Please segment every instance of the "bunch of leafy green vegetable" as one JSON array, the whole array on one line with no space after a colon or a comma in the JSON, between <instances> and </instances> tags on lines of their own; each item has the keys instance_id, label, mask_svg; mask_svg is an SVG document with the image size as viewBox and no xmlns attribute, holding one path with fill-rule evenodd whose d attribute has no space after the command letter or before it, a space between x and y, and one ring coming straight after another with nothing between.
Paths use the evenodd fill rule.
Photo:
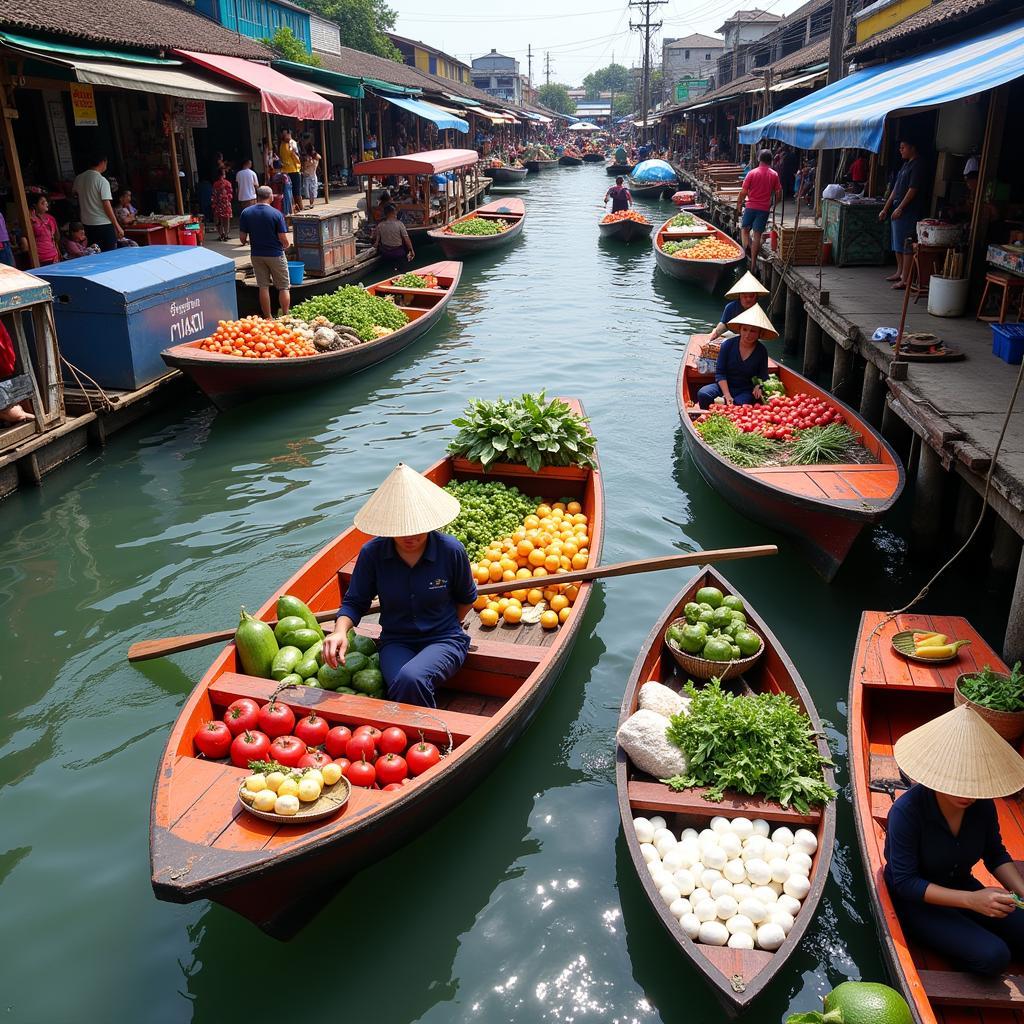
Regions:
<instances>
[{"instance_id":1,"label":"bunch of leafy green vegetable","mask_svg":"<svg viewBox=\"0 0 1024 1024\"><path fill-rule=\"evenodd\" d=\"M726 788L750 795L757 795L806 812L812 803L827 803L836 794L825 782L822 767L833 763L820 755L810 720L786 694L767 693L741 697L724 690L716 678L699 690L690 680L684 690L692 699L688 714L673 715L666 736L686 753L689 762L687 774L662 781L677 790L698 786L708 787L707 800L720 801Z\"/></svg>"},{"instance_id":2,"label":"bunch of leafy green vegetable","mask_svg":"<svg viewBox=\"0 0 1024 1024\"><path fill-rule=\"evenodd\" d=\"M673 217L669 223L670 226L678 227L701 226L702 222L697 218L691 214L683 212Z\"/></svg>"},{"instance_id":3,"label":"bunch of leafy green vegetable","mask_svg":"<svg viewBox=\"0 0 1024 1024\"><path fill-rule=\"evenodd\" d=\"M427 282L424 278L414 273L405 273L393 279L391 283L394 287L409 288L427 288Z\"/></svg>"},{"instance_id":4,"label":"bunch of leafy green vegetable","mask_svg":"<svg viewBox=\"0 0 1024 1024\"><path fill-rule=\"evenodd\" d=\"M755 468L764 464L779 454L780 446L760 433L742 431L725 415L712 415L696 428L707 444L724 457L744 468Z\"/></svg>"},{"instance_id":5,"label":"bunch of leafy green vegetable","mask_svg":"<svg viewBox=\"0 0 1024 1024\"><path fill-rule=\"evenodd\" d=\"M372 295L358 285L344 286L330 295L312 297L292 309L293 315L309 323L318 316L325 316L331 323L351 327L364 342L376 338L374 327L378 326L396 330L407 325L407 317L394 303L385 298Z\"/></svg>"},{"instance_id":6,"label":"bunch of leafy green vegetable","mask_svg":"<svg viewBox=\"0 0 1024 1024\"><path fill-rule=\"evenodd\" d=\"M557 398L548 400L543 391L538 394L524 394L517 399L473 400L461 416L452 421L460 431L448 446L448 452L482 464L485 470L495 461L525 464L535 473L545 466L594 466L596 440L587 427L587 420L579 416L564 402Z\"/></svg>"},{"instance_id":7,"label":"bunch of leafy green vegetable","mask_svg":"<svg viewBox=\"0 0 1024 1024\"><path fill-rule=\"evenodd\" d=\"M965 678L959 684L960 692L970 700L993 711L1008 712L1017 712L1024 711L1024 674L1021 670L1022 664L1019 660L1014 665L1008 677L994 672L988 664L980 672Z\"/></svg>"},{"instance_id":8,"label":"bunch of leafy green vegetable","mask_svg":"<svg viewBox=\"0 0 1024 1024\"><path fill-rule=\"evenodd\" d=\"M761 387L762 395L762 401L766 402L772 397L777 395L781 397L786 397L786 390L784 385L777 374L770 374L767 380L763 380L756 376L752 378L753 385Z\"/></svg>"},{"instance_id":9,"label":"bunch of leafy green vegetable","mask_svg":"<svg viewBox=\"0 0 1024 1024\"><path fill-rule=\"evenodd\" d=\"M858 446L858 436L845 424L831 423L827 425L811 427L797 431L790 445L788 461L793 464L804 465L853 461L852 450Z\"/></svg>"},{"instance_id":10,"label":"bunch of leafy green vegetable","mask_svg":"<svg viewBox=\"0 0 1024 1024\"><path fill-rule=\"evenodd\" d=\"M495 481L461 481L453 480L443 488L460 501L461 510L457 518L443 529L463 543L472 561L478 560L491 542L511 533L520 527L524 518L533 512L540 503L540 498L530 498L514 487Z\"/></svg>"},{"instance_id":11,"label":"bunch of leafy green vegetable","mask_svg":"<svg viewBox=\"0 0 1024 1024\"><path fill-rule=\"evenodd\" d=\"M682 241L667 241L661 246L662 250L666 255L673 256L678 252L687 250L695 247L700 244L701 239L687 239Z\"/></svg>"},{"instance_id":12,"label":"bunch of leafy green vegetable","mask_svg":"<svg viewBox=\"0 0 1024 1024\"><path fill-rule=\"evenodd\" d=\"M448 229L449 233L471 236L489 236L499 234L506 230L506 225L496 221L480 217L475 217L468 220L456 222L450 225Z\"/></svg>"}]
</instances>

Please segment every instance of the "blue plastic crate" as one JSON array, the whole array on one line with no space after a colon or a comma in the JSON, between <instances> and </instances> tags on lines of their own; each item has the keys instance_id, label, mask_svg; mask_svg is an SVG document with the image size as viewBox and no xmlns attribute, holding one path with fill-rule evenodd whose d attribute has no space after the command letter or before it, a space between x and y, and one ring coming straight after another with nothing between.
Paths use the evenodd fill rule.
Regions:
<instances>
[{"instance_id":1,"label":"blue plastic crate","mask_svg":"<svg viewBox=\"0 0 1024 1024\"><path fill-rule=\"evenodd\" d=\"M1024 323L1010 324L991 323L993 338L993 354L1012 365L1019 365L1024 359Z\"/></svg>"}]
</instances>

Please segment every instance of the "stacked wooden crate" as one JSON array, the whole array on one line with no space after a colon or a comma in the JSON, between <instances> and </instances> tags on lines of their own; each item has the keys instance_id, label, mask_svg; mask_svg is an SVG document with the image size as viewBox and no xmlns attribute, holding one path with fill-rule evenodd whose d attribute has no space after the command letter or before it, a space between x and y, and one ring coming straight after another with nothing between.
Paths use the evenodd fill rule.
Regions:
<instances>
[{"instance_id":1,"label":"stacked wooden crate","mask_svg":"<svg viewBox=\"0 0 1024 1024\"><path fill-rule=\"evenodd\" d=\"M779 256L783 262L793 266L810 265L818 265L821 259L822 243L822 228L809 226L796 228L781 227L780 234Z\"/></svg>"},{"instance_id":2,"label":"stacked wooden crate","mask_svg":"<svg viewBox=\"0 0 1024 1024\"><path fill-rule=\"evenodd\" d=\"M291 218L294 242L298 259L304 264L306 274L313 277L322 277L344 270L356 260L356 249L353 220L354 213L326 209L293 214Z\"/></svg>"}]
</instances>

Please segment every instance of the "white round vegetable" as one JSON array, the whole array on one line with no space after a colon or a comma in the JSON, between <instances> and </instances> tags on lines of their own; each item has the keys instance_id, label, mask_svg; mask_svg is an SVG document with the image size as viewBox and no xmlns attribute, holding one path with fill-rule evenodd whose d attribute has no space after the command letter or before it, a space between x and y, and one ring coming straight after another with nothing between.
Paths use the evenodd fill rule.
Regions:
<instances>
[{"instance_id":1,"label":"white round vegetable","mask_svg":"<svg viewBox=\"0 0 1024 1024\"><path fill-rule=\"evenodd\" d=\"M688 838L676 846L681 860L681 866L686 867L692 867L701 862L701 850L699 845L695 838Z\"/></svg>"},{"instance_id":2,"label":"white round vegetable","mask_svg":"<svg viewBox=\"0 0 1024 1024\"><path fill-rule=\"evenodd\" d=\"M741 857L744 861L748 861L752 859L763 859L764 852L768 846L768 842L765 838L758 835L754 835L745 841Z\"/></svg>"},{"instance_id":3,"label":"white round vegetable","mask_svg":"<svg viewBox=\"0 0 1024 1024\"><path fill-rule=\"evenodd\" d=\"M791 847L792 851L787 859L787 863L791 869L791 873L796 873L808 876L812 865L812 860L810 856L802 851Z\"/></svg>"},{"instance_id":4,"label":"white round vegetable","mask_svg":"<svg viewBox=\"0 0 1024 1024\"><path fill-rule=\"evenodd\" d=\"M640 847L640 851L643 858L647 863L656 862L660 862L660 855L655 847L649 843L643 843Z\"/></svg>"},{"instance_id":5,"label":"white round vegetable","mask_svg":"<svg viewBox=\"0 0 1024 1024\"><path fill-rule=\"evenodd\" d=\"M771 836L774 842L786 847L793 845L795 837L793 831L785 826L777 828Z\"/></svg>"},{"instance_id":6,"label":"white round vegetable","mask_svg":"<svg viewBox=\"0 0 1024 1024\"><path fill-rule=\"evenodd\" d=\"M298 796L293 795L277 796L274 807L274 812L279 815L286 816L292 816L298 813L299 807L299 800Z\"/></svg>"},{"instance_id":7,"label":"white round vegetable","mask_svg":"<svg viewBox=\"0 0 1024 1024\"><path fill-rule=\"evenodd\" d=\"M753 830L754 834L764 837L768 837L770 830L770 826L766 820L758 818L752 821ZM654 819L652 819L653 824Z\"/></svg>"},{"instance_id":8,"label":"white round vegetable","mask_svg":"<svg viewBox=\"0 0 1024 1024\"><path fill-rule=\"evenodd\" d=\"M669 905L669 910L678 920L685 915L691 913L692 908L690 902L685 898L681 897Z\"/></svg>"},{"instance_id":9,"label":"white round vegetable","mask_svg":"<svg viewBox=\"0 0 1024 1024\"><path fill-rule=\"evenodd\" d=\"M673 902L681 897L680 889L673 882L669 882L659 888L659 894L663 900L667 905L671 905Z\"/></svg>"},{"instance_id":10,"label":"white round vegetable","mask_svg":"<svg viewBox=\"0 0 1024 1024\"><path fill-rule=\"evenodd\" d=\"M732 831L730 820L723 816L716 816L711 819L710 826L711 830L720 834L724 834Z\"/></svg>"},{"instance_id":11,"label":"white round vegetable","mask_svg":"<svg viewBox=\"0 0 1024 1024\"><path fill-rule=\"evenodd\" d=\"M682 896L689 897L693 892L696 887L696 880L691 872L687 869L681 868L674 873L673 878Z\"/></svg>"},{"instance_id":12,"label":"white round vegetable","mask_svg":"<svg viewBox=\"0 0 1024 1024\"><path fill-rule=\"evenodd\" d=\"M767 841L763 848L762 859L769 863L774 859L779 858L785 859L788 854L788 848L780 844L773 841Z\"/></svg>"},{"instance_id":13,"label":"white round vegetable","mask_svg":"<svg viewBox=\"0 0 1024 1024\"><path fill-rule=\"evenodd\" d=\"M699 834L697 830L693 828L685 828L680 836L680 842L684 842L691 839L696 840Z\"/></svg>"},{"instance_id":14,"label":"white round vegetable","mask_svg":"<svg viewBox=\"0 0 1024 1024\"><path fill-rule=\"evenodd\" d=\"M742 850L742 842L736 834L732 833L726 833L721 836L719 845L720 849L724 851L729 859L738 858Z\"/></svg>"},{"instance_id":15,"label":"white round vegetable","mask_svg":"<svg viewBox=\"0 0 1024 1024\"><path fill-rule=\"evenodd\" d=\"M698 886L693 891L688 898L689 898L692 906L695 907L700 903L711 899L710 892L705 888Z\"/></svg>"},{"instance_id":16,"label":"white round vegetable","mask_svg":"<svg viewBox=\"0 0 1024 1024\"><path fill-rule=\"evenodd\" d=\"M808 829L798 829L794 835L794 845L800 850L809 855L813 855L817 849L818 843L816 835Z\"/></svg>"},{"instance_id":17,"label":"white round vegetable","mask_svg":"<svg viewBox=\"0 0 1024 1024\"><path fill-rule=\"evenodd\" d=\"M747 875L751 883L757 886L767 885L771 879L771 871L768 864L763 860L759 858L752 858L746 862L746 869Z\"/></svg>"},{"instance_id":18,"label":"white round vegetable","mask_svg":"<svg viewBox=\"0 0 1024 1024\"><path fill-rule=\"evenodd\" d=\"M654 830L653 841L656 845L659 839L668 838L674 845L677 841L674 832L663 826Z\"/></svg>"},{"instance_id":19,"label":"white round vegetable","mask_svg":"<svg viewBox=\"0 0 1024 1024\"><path fill-rule=\"evenodd\" d=\"M273 812L277 798L276 793L272 790L267 788L256 793L254 797L252 806L257 810L268 812Z\"/></svg>"},{"instance_id":20,"label":"white round vegetable","mask_svg":"<svg viewBox=\"0 0 1024 1024\"><path fill-rule=\"evenodd\" d=\"M680 917L680 925L685 934L692 940L696 939L699 933L701 925L701 921L696 915L691 912Z\"/></svg>"},{"instance_id":21,"label":"white round vegetable","mask_svg":"<svg viewBox=\"0 0 1024 1024\"><path fill-rule=\"evenodd\" d=\"M777 924L769 922L760 926L757 931L756 936L756 943L758 947L767 951L773 951L779 948L785 942L785 934L781 926Z\"/></svg>"},{"instance_id":22,"label":"white round vegetable","mask_svg":"<svg viewBox=\"0 0 1024 1024\"><path fill-rule=\"evenodd\" d=\"M767 908L773 905L777 901L778 895L773 886L760 886L754 888L753 897L761 902Z\"/></svg>"},{"instance_id":23,"label":"white round vegetable","mask_svg":"<svg viewBox=\"0 0 1024 1024\"><path fill-rule=\"evenodd\" d=\"M706 868L700 873L700 879L701 887L710 890L715 881L722 877L721 872L716 869Z\"/></svg>"},{"instance_id":24,"label":"white round vegetable","mask_svg":"<svg viewBox=\"0 0 1024 1024\"><path fill-rule=\"evenodd\" d=\"M767 911L763 904L755 898L750 897L741 901L738 906L738 913L749 919L755 926L767 920Z\"/></svg>"},{"instance_id":25,"label":"white round vegetable","mask_svg":"<svg viewBox=\"0 0 1024 1024\"><path fill-rule=\"evenodd\" d=\"M725 865L729 858L721 847L717 845L713 846L708 845L703 851L702 861L706 867L712 869L720 871Z\"/></svg>"},{"instance_id":26,"label":"white round vegetable","mask_svg":"<svg viewBox=\"0 0 1024 1024\"><path fill-rule=\"evenodd\" d=\"M754 830L753 825L750 819L743 816L732 819L732 831L742 842L752 835Z\"/></svg>"},{"instance_id":27,"label":"white round vegetable","mask_svg":"<svg viewBox=\"0 0 1024 1024\"><path fill-rule=\"evenodd\" d=\"M774 880L769 883L769 887L775 892L776 898L783 894L783 883L778 882Z\"/></svg>"},{"instance_id":28,"label":"white round vegetable","mask_svg":"<svg viewBox=\"0 0 1024 1024\"><path fill-rule=\"evenodd\" d=\"M738 906L737 902L731 895L725 894L716 898L715 903L716 916L722 921L726 921L737 914L738 910Z\"/></svg>"},{"instance_id":29,"label":"white round vegetable","mask_svg":"<svg viewBox=\"0 0 1024 1024\"><path fill-rule=\"evenodd\" d=\"M733 885L724 877L714 882L710 890L711 898L717 900L720 896L727 895L732 895Z\"/></svg>"},{"instance_id":30,"label":"white round vegetable","mask_svg":"<svg viewBox=\"0 0 1024 1024\"><path fill-rule=\"evenodd\" d=\"M801 906L800 901L787 894L784 894L778 898L776 906L781 910L786 912L795 918L799 911Z\"/></svg>"},{"instance_id":31,"label":"white round vegetable","mask_svg":"<svg viewBox=\"0 0 1024 1024\"><path fill-rule=\"evenodd\" d=\"M738 902L753 895L753 891L752 887L744 882L737 884L733 886L733 896Z\"/></svg>"},{"instance_id":32,"label":"white round vegetable","mask_svg":"<svg viewBox=\"0 0 1024 1024\"><path fill-rule=\"evenodd\" d=\"M655 838L654 845L661 858L665 857L669 851L677 845L675 839L669 835L662 834L661 836Z\"/></svg>"},{"instance_id":33,"label":"white round vegetable","mask_svg":"<svg viewBox=\"0 0 1024 1024\"><path fill-rule=\"evenodd\" d=\"M651 878L656 888L661 889L665 884L674 884L674 878L673 874L669 872L659 865L657 868L651 871Z\"/></svg>"},{"instance_id":34,"label":"white round vegetable","mask_svg":"<svg viewBox=\"0 0 1024 1024\"><path fill-rule=\"evenodd\" d=\"M693 906L693 912L701 922L711 921L717 919L717 914L714 901L707 899Z\"/></svg>"},{"instance_id":35,"label":"white round vegetable","mask_svg":"<svg viewBox=\"0 0 1024 1024\"><path fill-rule=\"evenodd\" d=\"M787 936L795 924L794 917L776 905L770 909L768 918L769 922L780 925Z\"/></svg>"},{"instance_id":36,"label":"white round vegetable","mask_svg":"<svg viewBox=\"0 0 1024 1024\"><path fill-rule=\"evenodd\" d=\"M702 848L707 845L718 845L718 834L709 828L707 828L700 831L698 835L698 841Z\"/></svg>"},{"instance_id":37,"label":"white round vegetable","mask_svg":"<svg viewBox=\"0 0 1024 1024\"><path fill-rule=\"evenodd\" d=\"M674 871L680 868L690 866L684 862L686 859L683 851L681 845L677 844L667 851L663 858L663 863L666 869L670 871Z\"/></svg>"},{"instance_id":38,"label":"white round vegetable","mask_svg":"<svg viewBox=\"0 0 1024 1024\"><path fill-rule=\"evenodd\" d=\"M807 877L800 875L791 875L788 880L784 883L783 888L785 894L802 901L808 894L811 887L811 883Z\"/></svg>"},{"instance_id":39,"label":"white round vegetable","mask_svg":"<svg viewBox=\"0 0 1024 1024\"><path fill-rule=\"evenodd\" d=\"M706 921L702 923L698 934L698 939L701 943L718 946L723 946L727 943L729 936L728 932L724 924L716 920L711 921Z\"/></svg>"},{"instance_id":40,"label":"white round vegetable","mask_svg":"<svg viewBox=\"0 0 1024 1024\"><path fill-rule=\"evenodd\" d=\"M737 913L725 923L730 934L743 933L753 937L756 933L756 929L754 923L747 917L741 913Z\"/></svg>"},{"instance_id":41,"label":"white round vegetable","mask_svg":"<svg viewBox=\"0 0 1024 1024\"><path fill-rule=\"evenodd\" d=\"M649 821L656 831L667 827L667 823L664 817L659 815L650 817Z\"/></svg>"},{"instance_id":42,"label":"white round vegetable","mask_svg":"<svg viewBox=\"0 0 1024 1024\"><path fill-rule=\"evenodd\" d=\"M743 861L738 859L729 860L722 869L723 877L731 883L736 884L744 882L746 878L746 870Z\"/></svg>"},{"instance_id":43,"label":"white round vegetable","mask_svg":"<svg viewBox=\"0 0 1024 1024\"><path fill-rule=\"evenodd\" d=\"M773 882L784 883L790 876L792 872L790 867L786 860L781 858L775 858L769 862L769 868L771 872L771 878Z\"/></svg>"},{"instance_id":44,"label":"white round vegetable","mask_svg":"<svg viewBox=\"0 0 1024 1024\"><path fill-rule=\"evenodd\" d=\"M640 843L651 843L653 839L655 830L648 818L638 817L632 820L634 828L637 838Z\"/></svg>"},{"instance_id":45,"label":"white round vegetable","mask_svg":"<svg viewBox=\"0 0 1024 1024\"><path fill-rule=\"evenodd\" d=\"M750 935L745 933L735 933L730 935L727 944L729 948L738 949L753 950L755 945L754 940Z\"/></svg>"}]
</instances>

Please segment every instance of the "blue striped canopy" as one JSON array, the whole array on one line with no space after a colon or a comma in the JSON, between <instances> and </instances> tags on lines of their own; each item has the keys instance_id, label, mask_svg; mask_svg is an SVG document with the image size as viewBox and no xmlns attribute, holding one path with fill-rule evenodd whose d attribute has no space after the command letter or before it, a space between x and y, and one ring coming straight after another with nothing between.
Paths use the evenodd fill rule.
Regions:
<instances>
[{"instance_id":1,"label":"blue striped canopy","mask_svg":"<svg viewBox=\"0 0 1024 1024\"><path fill-rule=\"evenodd\" d=\"M390 103L405 109L419 117L432 122L441 129L454 129L462 133L468 133L469 125L467 121L451 114L447 111L421 100L387 95L383 97Z\"/></svg>"},{"instance_id":2,"label":"blue striped canopy","mask_svg":"<svg viewBox=\"0 0 1024 1024\"><path fill-rule=\"evenodd\" d=\"M634 180L640 182L675 181L677 176L671 165L664 160L644 160L636 165L630 176Z\"/></svg>"},{"instance_id":3,"label":"blue striped canopy","mask_svg":"<svg viewBox=\"0 0 1024 1024\"><path fill-rule=\"evenodd\" d=\"M877 152L881 146L885 117L894 111L931 107L989 90L1024 75L1024 20L989 33L929 53L862 70L738 129L740 143L753 144L764 138L776 139L802 149L861 148Z\"/></svg>"}]
</instances>

